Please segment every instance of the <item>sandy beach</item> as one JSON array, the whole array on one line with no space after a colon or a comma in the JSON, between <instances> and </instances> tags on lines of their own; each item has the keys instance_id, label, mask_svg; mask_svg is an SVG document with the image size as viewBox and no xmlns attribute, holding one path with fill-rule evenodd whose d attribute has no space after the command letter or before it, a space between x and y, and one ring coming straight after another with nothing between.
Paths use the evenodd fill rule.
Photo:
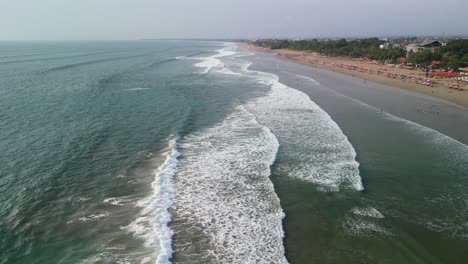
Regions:
<instances>
[{"instance_id":1,"label":"sandy beach","mask_svg":"<svg viewBox=\"0 0 468 264\"><path fill-rule=\"evenodd\" d=\"M468 83L446 78L426 77L424 71L404 68L393 65L383 65L376 62L357 59L321 56L320 54L282 49L273 50L259 47L252 45L242 45L253 51L258 51L278 54L283 59L302 64L327 69L367 80L422 93L445 99L468 108Z\"/></svg>"},{"instance_id":2,"label":"sandy beach","mask_svg":"<svg viewBox=\"0 0 468 264\"><path fill-rule=\"evenodd\" d=\"M286 235L284 244L288 260L292 263L310 263L311 258L318 263L360 263L364 256L369 259L388 259L393 263L464 263L467 242L446 235L438 229L434 232L430 221L439 215L451 215L443 226L460 228L456 218L460 209L446 201L466 199L464 187L457 188L454 178L466 180L466 145L468 141L468 108L459 105L447 100L422 93L372 81L367 81L352 75L293 62L267 52L255 52L254 55L242 58L252 63L248 70L275 74L280 83L291 88L282 94L281 100L272 101L272 106L264 116L275 117L275 124L286 120L290 124L283 127L271 127L281 147L272 170L272 180L286 216L283 224ZM341 192L332 199L330 193L314 192L314 185L296 176L311 175L317 171L309 160L305 174L284 167L297 168L297 161L312 156L314 160L321 158L312 155L318 149L332 149L324 133L328 130L324 123L311 116L320 113L319 109L303 109L298 91L302 92L315 104L328 114L348 139L355 150L364 192ZM282 131L287 131L291 138L302 138L293 145L279 136ZM366 251L358 255L350 255L341 248L356 248ZM303 151L314 139L317 135L324 144L314 144L310 150ZM450 243L450 252L440 248L441 238ZM438 207L430 196L445 197ZM276 117L274 113L275 109L285 110L284 116ZM356 208L363 208L366 213L355 215ZM377 217L371 217L369 211L382 213ZM336 155L324 154L328 159L334 160ZM416 234L411 227L420 225ZM424 221L414 215L428 217ZM323 171L317 173L322 177L327 174ZM269 95L278 95L274 89ZM290 106L283 106L288 102L293 102ZM311 121L305 127L300 124ZM460 215L464 222L466 215ZM322 252L330 252L326 257ZM291 95L296 99L288 100Z\"/></svg>"},{"instance_id":3,"label":"sandy beach","mask_svg":"<svg viewBox=\"0 0 468 264\"><path fill-rule=\"evenodd\" d=\"M295 60L287 59L283 56L279 56L274 52L262 52L258 49L253 56L247 59L253 63L252 69L273 73L278 76L280 81L286 85L306 93L324 109L329 113L328 105L321 102L326 98L346 96L382 111L431 128L468 145L468 122L468 110L466 106L468 91L453 90L442 86L438 83L436 87L428 87L401 80L375 74L365 74L358 71L346 70L338 67L332 68L326 68L323 64L299 63ZM445 98L437 96L436 89L447 91L448 95L458 94L458 98ZM319 86L312 87L314 82ZM461 105L460 101L466 104ZM430 90L435 90L434 94Z\"/></svg>"}]
</instances>

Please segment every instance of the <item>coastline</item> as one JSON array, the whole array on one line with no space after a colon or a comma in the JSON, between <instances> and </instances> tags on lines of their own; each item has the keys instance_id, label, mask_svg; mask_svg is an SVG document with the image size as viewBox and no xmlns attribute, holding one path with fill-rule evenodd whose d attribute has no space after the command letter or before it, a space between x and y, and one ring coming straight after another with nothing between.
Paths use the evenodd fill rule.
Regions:
<instances>
[{"instance_id":1,"label":"coastline","mask_svg":"<svg viewBox=\"0 0 468 264\"><path fill-rule=\"evenodd\" d=\"M424 72L416 70L412 70L385 65L379 65L368 61L349 59L351 58L331 57L323 56L318 54L282 49L274 50L241 43L240 45L252 51L259 52L264 52L277 54L279 58L292 62L333 71L367 80L424 94L444 99L464 107L468 107L468 85L464 84L460 85L463 91L449 88L448 86L456 81L450 79L446 79L425 78ZM411 75L420 78L420 83L415 83L409 76ZM432 86L427 86L422 83L427 79L431 79ZM407 78L401 79L396 76L400 74L408 76ZM388 77L385 72L392 73L395 77ZM377 74L378 70L382 73ZM359 70L361 69L369 69L367 70Z\"/></svg>"},{"instance_id":2,"label":"coastline","mask_svg":"<svg viewBox=\"0 0 468 264\"><path fill-rule=\"evenodd\" d=\"M435 258L447 263L456 263L463 258L466 246L450 235L451 230L435 231L424 225L441 215L456 216L459 207L443 200L435 206L431 197L458 197L458 190L452 187L461 171L453 170L465 162L457 163L464 155L466 147L458 143L468 144L467 126L468 109L439 98L374 82L365 83L361 79L337 72L314 68L305 64L293 63L271 53L258 52L244 59L252 63L250 70L275 74L282 84L304 93L335 121L357 153L356 160L359 164L359 174L362 179L365 192L342 192L330 199L330 193L316 190L317 186L306 181L288 177L288 171L283 169L286 164L295 164L296 160L282 157L291 141L284 142L272 171L271 177L286 216L283 226L286 235L284 241L286 256L291 263L306 263L312 259L325 263L333 257L337 263L355 263L365 257L369 259L386 259L396 263L411 261L430 264ZM297 123L288 126L297 136L318 134L311 129L322 126L320 122L314 122L305 133L297 129ZM287 118L295 121L308 120L291 118L298 112L298 107L288 108ZM431 194L425 203L406 203L417 197L428 197L427 193ZM364 248L365 252L358 255L349 255L342 248L359 251ZM308 138L295 145L293 151L298 151L300 145L310 143ZM451 250L439 250L441 238ZM423 220L413 218L413 213L427 217ZM418 227L419 233L415 233L407 226ZM283 109L281 102L273 102L276 107ZM378 217L371 216L368 212L377 212ZM316 246L310 249L311 237ZM328 155L328 159L334 159L336 155ZM451 221L446 221L447 226L452 226ZM322 253L331 249L330 254ZM384 220L390 216L392 221ZM314 172L313 165L309 171Z\"/></svg>"}]
</instances>

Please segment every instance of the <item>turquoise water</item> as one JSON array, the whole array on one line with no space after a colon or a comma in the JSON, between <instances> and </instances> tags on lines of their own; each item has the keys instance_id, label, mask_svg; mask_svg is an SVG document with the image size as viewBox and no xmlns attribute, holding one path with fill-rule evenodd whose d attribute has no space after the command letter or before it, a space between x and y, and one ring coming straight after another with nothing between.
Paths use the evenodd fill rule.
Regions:
<instances>
[{"instance_id":1,"label":"turquoise water","mask_svg":"<svg viewBox=\"0 0 468 264\"><path fill-rule=\"evenodd\" d=\"M0 143L2 168L0 179L1 245L0 263L78 263L82 261L113 263L118 260L138 261L154 254L155 248L143 246L147 241L124 228L132 223L141 209L136 204L153 191L150 184L154 181L154 171L160 163L162 152L168 147L168 141L222 120L235 100L251 92L237 88L239 84L220 78L209 78L198 73L192 64L201 60L175 58L181 56L194 57L208 56L223 47L223 43L183 42L74 42L0 43L1 138Z\"/></svg>"},{"instance_id":2,"label":"turquoise water","mask_svg":"<svg viewBox=\"0 0 468 264\"><path fill-rule=\"evenodd\" d=\"M465 263L468 232L467 184L468 146L430 128L386 112L345 94L337 78L318 73L310 73L270 56L252 54L231 44L216 42L186 41L131 41L125 42L1 42L0 50L0 263L339 263Z\"/></svg>"}]
</instances>

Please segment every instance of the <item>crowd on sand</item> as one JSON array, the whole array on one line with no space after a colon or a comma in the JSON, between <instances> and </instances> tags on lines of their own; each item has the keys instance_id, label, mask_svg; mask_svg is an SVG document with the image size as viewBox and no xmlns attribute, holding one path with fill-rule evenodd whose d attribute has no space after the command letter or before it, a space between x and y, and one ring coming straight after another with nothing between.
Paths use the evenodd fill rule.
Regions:
<instances>
[{"instance_id":1,"label":"crowd on sand","mask_svg":"<svg viewBox=\"0 0 468 264\"><path fill-rule=\"evenodd\" d=\"M273 50L252 45L248 45L247 48L253 51L257 51L274 53L287 60L330 70L342 73L367 80L385 84L405 89L428 94L448 100L463 106L468 107L468 75L453 74L449 74L436 70L432 70L428 71L424 68L415 69L414 67L406 65L390 64L383 64L377 61L365 59L357 59L325 56L320 54L283 49L277 49Z\"/></svg>"},{"instance_id":2,"label":"crowd on sand","mask_svg":"<svg viewBox=\"0 0 468 264\"><path fill-rule=\"evenodd\" d=\"M384 76L388 78L397 79L414 83L415 84L419 84L424 86L433 87L436 82L440 82L448 88L457 90L464 91L468 82L465 78L459 78L458 75L449 77L443 83L443 79L448 77L440 76L437 71L430 72L425 70L421 71L405 68L409 71L405 72L389 69L389 67L395 68L404 69L402 66L391 64L386 67L381 66L379 67L362 66L354 64L344 63L339 63L327 60L314 59L311 61L322 65L326 65L333 68L337 67L351 71L356 71L362 73L375 74ZM374 61L367 61L367 64L373 64L378 65L378 62ZM361 62L365 60L357 60Z\"/></svg>"}]
</instances>

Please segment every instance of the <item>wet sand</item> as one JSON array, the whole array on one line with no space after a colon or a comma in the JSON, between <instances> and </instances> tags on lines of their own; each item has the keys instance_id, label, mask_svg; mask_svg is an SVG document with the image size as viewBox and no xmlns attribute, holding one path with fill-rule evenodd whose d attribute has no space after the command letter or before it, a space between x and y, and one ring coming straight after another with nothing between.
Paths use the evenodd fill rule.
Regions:
<instances>
[{"instance_id":1,"label":"wet sand","mask_svg":"<svg viewBox=\"0 0 468 264\"><path fill-rule=\"evenodd\" d=\"M412 91L430 95L448 100L457 104L468 107L468 83L446 78L426 78L424 71L396 67L393 65L381 65L376 62L353 59L322 56L318 54L283 49L273 50L258 47L251 45L244 45L248 49L254 51L278 54L279 58L298 63L330 70L375 82ZM457 85L461 90L448 88L451 84L453 86Z\"/></svg>"},{"instance_id":2,"label":"wet sand","mask_svg":"<svg viewBox=\"0 0 468 264\"><path fill-rule=\"evenodd\" d=\"M468 109L453 102L426 94L396 87L329 70L292 62L270 53L255 52L255 55L243 58L253 63L249 69L277 74L280 82L305 93L337 123L356 151L360 174L364 185L364 192L342 191L334 193L316 191L316 186L305 181L293 179L281 173L281 165L291 161L281 157L281 141L278 157L273 166L271 178L286 216L284 221L286 257L292 263L465 263L468 258L466 253L467 241L464 235L468 233L466 227L466 204L459 201L466 201L466 150L468 143ZM357 208L375 209L382 213L383 218L361 217L351 213ZM444 134L458 141L447 139ZM433 223L440 223L434 229ZM441 133L431 131L428 127Z\"/></svg>"},{"instance_id":3,"label":"wet sand","mask_svg":"<svg viewBox=\"0 0 468 264\"><path fill-rule=\"evenodd\" d=\"M307 94L320 106L327 112L331 106L323 104L314 98L328 96L346 96L363 103L391 114L436 130L461 142L468 145L468 108L430 93L423 93L393 85L384 84L354 76L326 69L313 67L306 65L284 60L282 56L278 56L272 53L256 52L254 56L247 58L254 63L251 67L256 70L271 72L279 76L281 82L293 88L299 89ZM314 79L319 83L318 87L313 87L308 77ZM468 90L460 93L468 94Z\"/></svg>"}]
</instances>

